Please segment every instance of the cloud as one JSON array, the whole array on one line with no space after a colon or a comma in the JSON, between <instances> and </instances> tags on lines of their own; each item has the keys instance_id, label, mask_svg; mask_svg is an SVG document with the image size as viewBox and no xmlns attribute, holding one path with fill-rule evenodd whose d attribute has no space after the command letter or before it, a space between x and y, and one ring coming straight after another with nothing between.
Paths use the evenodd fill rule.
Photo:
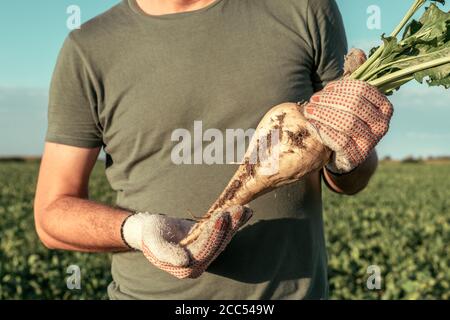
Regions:
<instances>
[{"instance_id":1,"label":"cloud","mask_svg":"<svg viewBox=\"0 0 450 320\"><path fill-rule=\"evenodd\" d=\"M437 87L429 87L425 84L412 83L403 87L393 95L390 99L396 107L405 108L427 108L431 110L434 108L450 108L450 91L443 88Z\"/></svg>"},{"instance_id":2,"label":"cloud","mask_svg":"<svg viewBox=\"0 0 450 320\"><path fill-rule=\"evenodd\" d=\"M14 87L10 87L0 86L0 108L4 109L12 107L46 107L48 96L48 90L43 88Z\"/></svg>"},{"instance_id":3,"label":"cloud","mask_svg":"<svg viewBox=\"0 0 450 320\"><path fill-rule=\"evenodd\" d=\"M0 112L7 114L6 118L2 117L3 121L10 119L10 120L18 115L22 115L25 117L29 116L30 111L33 116L37 114L44 115L46 114L48 98L48 90L40 88L30 88L8 87L0 87Z\"/></svg>"},{"instance_id":4,"label":"cloud","mask_svg":"<svg viewBox=\"0 0 450 320\"><path fill-rule=\"evenodd\" d=\"M47 89L39 88L0 87L0 138L0 156L15 155L33 155L41 153L47 124L47 108L48 96Z\"/></svg>"},{"instance_id":5,"label":"cloud","mask_svg":"<svg viewBox=\"0 0 450 320\"><path fill-rule=\"evenodd\" d=\"M406 135L407 138L417 139L424 140L433 140L446 139L444 140L450 139L450 133L446 133L426 132L407 132Z\"/></svg>"}]
</instances>

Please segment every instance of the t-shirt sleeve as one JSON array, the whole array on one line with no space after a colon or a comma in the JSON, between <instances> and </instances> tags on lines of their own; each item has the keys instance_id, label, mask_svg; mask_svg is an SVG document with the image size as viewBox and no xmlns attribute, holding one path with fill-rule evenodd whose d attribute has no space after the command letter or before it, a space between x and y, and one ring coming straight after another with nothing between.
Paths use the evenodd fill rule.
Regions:
<instances>
[{"instance_id":1,"label":"t-shirt sleeve","mask_svg":"<svg viewBox=\"0 0 450 320\"><path fill-rule=\"evenodd\" d=\"M312 48L314 63L312 78L315 91L321 90L328 82L335 80L343 75L344 58L348 50L345 30L341 14L335 0L309 0L308 15L307 23L312 42L311 44Z\"/></svg>"},{"instance_id":2,"label":"t-shirt sleeve","mask_svg":"<svg viewBox=\"0 0 450 320\"><path fill-rule=\"evenodd\" d=\"M93 74L90 71L82 54L78 46L69 34L60 52L52 78L49 95L48 116L48 127L45 141L84 148L94 148L102 145L102 130L98 119L96 87Z\"/></svg>"}]
</instances>

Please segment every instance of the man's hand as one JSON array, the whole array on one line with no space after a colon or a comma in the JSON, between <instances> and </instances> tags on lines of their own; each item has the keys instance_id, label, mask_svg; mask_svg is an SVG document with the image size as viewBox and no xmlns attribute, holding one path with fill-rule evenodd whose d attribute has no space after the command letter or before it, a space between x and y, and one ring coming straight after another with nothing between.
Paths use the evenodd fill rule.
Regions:
<instances>
[{"instance_id":1,"label":"man's hand","mask_svg":"<svg viewBox=\"0 0 450 320\"><path fill-rule=\"evenodd\" d=\"M327 168L333 173L347 173L365 161L380 139L387 133L394 108L387 98L374 87L362 81L346 79L330 83L321 91L312 96L309 104L305 106L304 113L306 118L315 126L325 145L334 151L333 157Z\"/></svg>"},{"instance_id":2,"label":"man's hand","mask_svg":"<svg viewBox=\"0 0 450 320\"><path fill-rule=\"evenodd\" d=\"M195 278L201 275L212 262L225 248L235 234L252 216L252 212L248 207L234 206L217 215L210 219L203 228L203 231L196 241L186 246L179 245L180 241L186 237L196 222L191 220L173 218L160 214L140 213L131 216L123 223L123 237L125 242L134 249L141 250L149 261L157 267L180 279L187 278Z\"/></svg>"}]
</instances>

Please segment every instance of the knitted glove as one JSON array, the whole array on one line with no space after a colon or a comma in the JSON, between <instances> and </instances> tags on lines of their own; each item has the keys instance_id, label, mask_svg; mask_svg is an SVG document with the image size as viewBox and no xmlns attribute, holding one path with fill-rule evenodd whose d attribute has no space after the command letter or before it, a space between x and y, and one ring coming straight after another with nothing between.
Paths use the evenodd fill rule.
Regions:
<instances>
[{"instance_id":1,"label":"knitted glove","mask_svg":"<svg viewBox=\"0 0 450 320\"><path fill-rule=\"evenodd\" d=\"M363 81L347 79L343 79L329 84L321 91L312 96L309 103L304 108L304 115L317 130L325 145L335 152L327 168L334 173L347 173L365 161L370 153L383 136L387 133L394 108L387 98L374 87Z\"/></svg>"},{"instance_id":2,"label":"knitted glove","mask_svg":"<svg viewBox=\"0 0 450 320\"><path fill-rule=\"evenodd\" d=\"M214 260L225 248L239 229L251 218L252 212L248 207L236 206L230 208L208 220L197 240L186 246L182 246L178 243L186 237L196 222L191 220L173 218L158 214L140 213L130 216L123 224L123 237L125 242L134 249L142 251L146 258L154 265L180 279L187 278L198 278Z\"/></svg>"}]
</instances>

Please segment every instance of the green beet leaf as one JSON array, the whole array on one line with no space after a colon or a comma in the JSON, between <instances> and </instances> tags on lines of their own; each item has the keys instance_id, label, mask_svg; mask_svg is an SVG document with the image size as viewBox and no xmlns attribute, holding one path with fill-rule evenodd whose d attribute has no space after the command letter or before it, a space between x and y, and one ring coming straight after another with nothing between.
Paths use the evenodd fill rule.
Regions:
<instances>
[{"instance_id":1,"label":"green beet leaf","mask_svg":"<svg viewBox=\"0 0 450 320\"><path fill-rule=\"evenodd\" d=\"M417 0L398 28L399 31L406 24L401 40L396 39L397 32L388 37L382 36L383 45L372 50L369 60L364 64L353 74L352 78L366 81L379 88L382 92L389 94L404 84L414 79L421 83L426 79L429 86L442 86L450 89L450 14L440 10L433 2L427 9L419 21L413 20L406 25L412 15L426 2ZM442 3L445 1L436 1Z\"/></svg>"}]
</instances>

